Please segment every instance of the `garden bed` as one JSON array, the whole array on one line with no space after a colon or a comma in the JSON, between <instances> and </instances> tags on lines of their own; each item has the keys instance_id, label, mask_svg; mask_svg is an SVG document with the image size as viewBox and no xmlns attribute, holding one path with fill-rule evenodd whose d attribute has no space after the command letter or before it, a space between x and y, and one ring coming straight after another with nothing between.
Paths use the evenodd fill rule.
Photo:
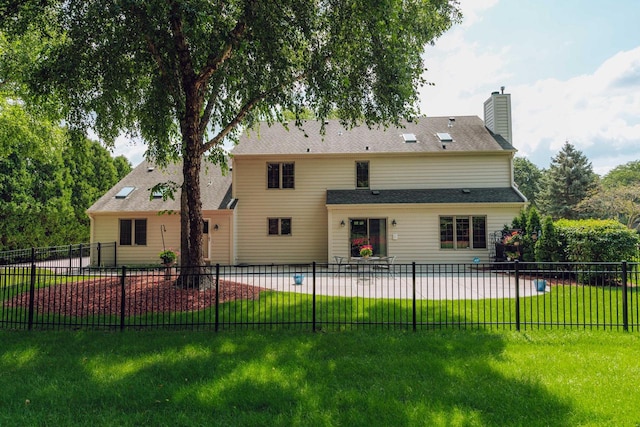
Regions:
<instances>
[{"instance_id":1,"label":"garden bed","mask_svg":"<svg viewBox=\"0 0 640 427\"><path fill-rule=\"evenodd\" d=\"M105 277L49 286L35 290L35 307L38 312L82 317L99 314L106 315L116 315L121 313L122 288L119 277ZM161 275L128 276L125 283L125 302L124 313L127 317L153 312L199 311L216 304L216 289L203 290L193 289L185 289L175 286L175 276L168 280ZM251 300L258 299L261 292L267 289L226 280L220 280L218 287L219 304L239 300ZM8 301L4 304L14 307L18 306L27 307L29 303L29 293L25 292Z\"/></svg>"}]
</instances>

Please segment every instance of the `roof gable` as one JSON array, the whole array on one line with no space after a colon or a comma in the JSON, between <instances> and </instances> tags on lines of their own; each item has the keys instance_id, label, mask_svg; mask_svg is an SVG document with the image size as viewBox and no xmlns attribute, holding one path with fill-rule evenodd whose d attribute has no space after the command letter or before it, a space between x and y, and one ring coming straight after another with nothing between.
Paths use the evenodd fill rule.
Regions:
<instances>
[{"instance_id":1,"label":"roof gable","mask_svg":"<svg viewBox=\"0 0 640 427\"><path fill-rule=\"evenodd\" d=\"M171 181L180 186L183 180L181 163L172 164L164 168L158 167L152 163L143 161L126 176L99 199L87 210L88 213L103 212L127 212L180 211L180 190L178 189L174 195L174 199L164 200L160 197L150 198L150 189L159 183ZM200 173L202 210L228 209L231 205L231 173L223 176L220 167L204 160ZM124 192L127 187L131 191Z\"/></svg>"}]
</instances>

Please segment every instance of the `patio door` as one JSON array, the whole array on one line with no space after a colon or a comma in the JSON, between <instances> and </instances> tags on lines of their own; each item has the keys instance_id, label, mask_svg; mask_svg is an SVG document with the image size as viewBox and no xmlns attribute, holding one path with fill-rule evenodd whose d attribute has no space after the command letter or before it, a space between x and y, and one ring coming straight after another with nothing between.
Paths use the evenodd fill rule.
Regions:
<instances>
[{"instance_id":1,"label":"patio door","mask_svg":"<svg viewBox=\"0 0 640 427\"><path fill-rule=\"evenodd\" d=\"M355 257L359 256L360 245L369 244L373 246L373 250L374 256L387 256L387 220L384 218L355 218L350 220L350 256Z\"/></svg>"}]
</instances>

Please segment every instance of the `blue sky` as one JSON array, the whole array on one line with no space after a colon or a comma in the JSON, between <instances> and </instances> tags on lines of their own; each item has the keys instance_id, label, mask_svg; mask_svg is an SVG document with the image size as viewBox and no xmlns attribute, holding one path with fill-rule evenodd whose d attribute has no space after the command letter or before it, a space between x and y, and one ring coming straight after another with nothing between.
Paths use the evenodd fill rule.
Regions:
<instances>
[{"instance_id":1,"label":"blue sky","mask_svg":"<svg viewBox=\"0 0 640 427\"><path fill-rule=\"evenodd\" d=\"M614 167L640 158L640 25L636 22L640 16L640 0L620 0L606 2L593 0L460 0L465 19L425 50L426 79L436 84L421 89L421 112L429 116L482 115L483 102L492 92L504 85L512 98L513 139L519 155L527 158L541 168L548 168L553 158L567 140L588 157L596 173L603 175ZM145 149L143 144L119 143L113 154L125 154L135 166L140 162Z\"/></svg>"},{"instance_id":2,"label":"blue sky","mask_svg":"<svg viewBox=\"0 0 640 427\"><path fill-rule=\"evenodd\" d=\"M431 116L482 115L482 104L491 92L505 86L512 99L513 139L519 155L527 158L541 168L548 168L553 158L567 140L588 157L596 173L604 174L614 167L640 158L640 27L637 23L640 13L640 0L619 0L612 2L589 0L461 0L464 20L425 50L426 79L436 85L425 87L421 92L421 113Z\"/></svg>"}]
</instances>

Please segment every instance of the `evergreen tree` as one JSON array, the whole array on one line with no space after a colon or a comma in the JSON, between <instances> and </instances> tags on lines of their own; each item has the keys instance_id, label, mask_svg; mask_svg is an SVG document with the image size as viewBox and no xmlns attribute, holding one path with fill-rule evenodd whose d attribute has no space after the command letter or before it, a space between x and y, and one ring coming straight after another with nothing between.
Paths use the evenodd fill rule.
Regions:
<instances>
[{"instance_id":1,"label":"evergreen tree","mask_svg":"<svg viewBox=\"0 0 640 427\"><path fill-rule=\"evenodd\" d=\"M574 219L579 218L579 213L576 207L589 193L597 185L598 177L593 171L588 158L567 141L561 151L553 158L549 170L544 173L541 180L540 191L536 196L537 204L543 214L551 216L555 219L561 218Z\"/></svg>"},{"instance_id":2,"label":"evergreen tree","mask_svg":"<svg viewBox=\"0 0 640 427\"><path fill-rule=\"evenodd\" d=\"M535 244L535 260L538 262L560 262L564 257L564 253L552 219L550 216L545 216L542 223L542 232Z\"/></svg>"}]
</instances>

